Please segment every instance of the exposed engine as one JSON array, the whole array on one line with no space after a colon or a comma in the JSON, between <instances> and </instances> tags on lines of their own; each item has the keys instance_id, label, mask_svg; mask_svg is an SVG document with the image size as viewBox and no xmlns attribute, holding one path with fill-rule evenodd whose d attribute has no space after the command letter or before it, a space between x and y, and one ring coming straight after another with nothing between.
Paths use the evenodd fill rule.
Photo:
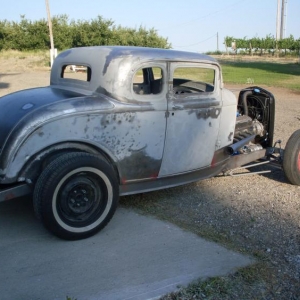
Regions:
<instances>
[{"instance_id":1,"label":"exposed engine","mask_svg":"<svg viewBox=\"0 0 300 300\"><path fill-rule=\"evenodd\" d=\"M238 150L239 153L247 153L262 149L267 147L272 146L273 140L274 123L275 101L273 95L263 89L256 87L250 87L240 92L237 109L237 117L234 138L233 143L236 143L251 136L255 135L255 138Z\"/></svg>"},{"instance_id":2,"label":"exposed engine","mask_svg":"<svg viewBox=\"0 0 300 300\"><path fill-rule=\"evenodd\" d=\"M238 116L237 118L234 139L234 143L236 143L240 141L253 135L255 135L256 136L254 140L245 145L241 148L240 148L238 152L241 153L247 153L255 151L263 148L262 146L255 141L256 140L264 136L265 134L265 130L263 124L256 120L251 120L253 119L248 116L244 115L242 116Z\"/></svg>"}]
</instances>

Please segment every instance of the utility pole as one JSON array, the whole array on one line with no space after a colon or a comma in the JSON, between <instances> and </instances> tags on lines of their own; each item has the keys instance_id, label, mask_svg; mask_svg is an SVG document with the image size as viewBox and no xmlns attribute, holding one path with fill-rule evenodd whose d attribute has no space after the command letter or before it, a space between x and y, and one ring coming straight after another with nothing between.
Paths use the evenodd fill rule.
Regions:
<instances>
[{"instance_id":1,"label":"utility pole","mask_svg":"<svg viewBox=\"0 0 300 300\"><path fill-rule=\"evenodd\" d=\"M48 23L49 28L50 42L51 47L50 52L50 63L51 67L52 67L55 56L54 41L53 39L52 24L50 12L49 4L48 0L45 0L47 13Z\"/></svg>"},{"instance_id":2,"label":"utility pole","mask_svg":"<svg viewBox=\"0 0 300 300\"><path fill-rule=\"evenodd\" d=\"M217 31L217 52L219 52L219 36Z\"/></svg>"},{"instance_id":3,"label":"utility pole","mask_svg":"<svg viewBox=\"0 0 300 300\"><path fill-rule=\"evenodd\" d=\"M280 16L281 18L280 7L281 9L280 4L281 0L278 0L277 3L277 11L276 28L276 55L279 56L279 47L280 33L281 25L281 21Z\"/></svg>"},{"instance_id":4,"label":"utility pole","mask_svg":"<svg viewBox=\"0 0 300 300\"><path fill-rule=\"evenodd\" d=\"M281 16L280 9L280 4L281 0L278 0L277 7L277 12L276 27L276 40L277 42L280 38L280 33L281 23L280 19L281 21L280 16Z\"/></svg>"},{"instance_id":5,"label":"utility pole","mask_svg":"<svg viewBox=\"0 0 300 300\"><path fill-rule=\"evenodd\" d=\"M280 35L280 39L284 39L285 38L286 16L286 8L287 0L282 0L281 13L281 20Z\"/></svg>"}]
</instances>

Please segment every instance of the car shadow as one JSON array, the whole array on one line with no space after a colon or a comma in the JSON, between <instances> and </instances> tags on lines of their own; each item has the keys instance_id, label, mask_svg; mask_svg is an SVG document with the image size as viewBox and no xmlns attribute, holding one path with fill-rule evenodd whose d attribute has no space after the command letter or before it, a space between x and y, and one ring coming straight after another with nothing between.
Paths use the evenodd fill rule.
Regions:
<instances>
[{"instance_id":1,"label":"car shadow","mask_svg":"<svg viewBox=\"0 0 300 300\"><path fill-rule=\"evenodd\" d=\"M9 88L10 84L5 82L0 82L0 89L2 89Z\"/></svg>"},{"instance_id":2,"label":"car shadow","mask_svg":"<svg viewBox=\"0 0 300 300\"><path fill-rule=\"evenodd\" d=\"M16 237L20 235L20 229L22 232L22 238L28 238L36 235L45 234L46 232L34 215L32 201L30 197L21 197L0 203L0 233L1 239L8 235L11 237L15 236Z\"/></svg>"},{"instance_id":3,"label":"car shadow","mask_svg":"<svg viewBox=\"0 0 300 300\"><path fill-rule=\"evenodd\" d=\"M31 198L21 198L0 203L0 265L1 299L53 299L53 295L58 299L72 298L85 299L153 299L162 294L173 291L180 284L186 284L199 277L216 276L221 276L254 262L252 258L226 249L214 243L208 242L169 223L162 222L153 218L142 216L132 210L119 208L110 223L102 231L90 238L76 241L67 241L59 239L47 232L35 218L33 212Z\"/></svg>"},{"instance_id":4,"label":"car shadow","mask_svg":"<svg viewBox=\"0 0 300 300\"><path fill-rule=\"evenodd\" d=\"M249 168L245 167L245 169L249 171L249 176L251 176L255 174L259 174L259 175L274 181L279 182L277 183L289 184L289 183L284 174L284 173L283 169L279 166L275 166L271 164L266 164L262 165Z\"/></svg>"},{"instance_id":5,"label":"car shadow","mask_svg":"<svg viewBox=\"0 0 300 300\"><path fill-rule=\"evenodd\" d=\"M10 83L2 81L2 77L13 76L21 74L19 73L0 73L0 89L5 89L10 87L11 85Z\"/></svg>"}]
</instances>

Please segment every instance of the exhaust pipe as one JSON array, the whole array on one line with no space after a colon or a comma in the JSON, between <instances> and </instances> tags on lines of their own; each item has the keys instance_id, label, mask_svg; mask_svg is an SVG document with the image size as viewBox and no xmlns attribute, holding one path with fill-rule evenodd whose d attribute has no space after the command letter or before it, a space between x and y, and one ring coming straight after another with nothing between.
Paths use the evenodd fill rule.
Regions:
<instances>
[{"instance_id":1,"label":"exhaust pipe","mask_svg":"<svg viewBox=\"0 0 300 300\"><path fill-rule=\"evenodd\" d=\"M244 139L243 139L236 143L231 145L226 148L225 149L226 154L232 155L239 149L251 141L256 137L256 134L252 135Z\"/></svg>"}]
</instances>

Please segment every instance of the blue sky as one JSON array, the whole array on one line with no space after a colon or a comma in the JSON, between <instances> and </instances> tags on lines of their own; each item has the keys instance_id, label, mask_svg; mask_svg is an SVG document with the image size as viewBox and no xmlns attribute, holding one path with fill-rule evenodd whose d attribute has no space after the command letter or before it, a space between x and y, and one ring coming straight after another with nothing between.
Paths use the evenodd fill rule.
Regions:
<instances>
[{"instance_id":1,"label":"blue sky","mask_svg":"<svg viewBox=\"0 0 300 300\"><path fill-rule=\"evenodd\" d=\"M67 14L70 19L76 20L80 19L89 20L95 18L99 15L107 19L113 20L116 25L137 28L141 25L147 28L155 28L161 36L166 37L174 49L198 52L214 51L217 47L217 32L219 36L219 47L221 51L225 50L223 43L225 36L244 37L264 37L268 34L276 36L277 0L228 0L224 1L184 0L154 0L150 1L126 0L49 0L51 15ZM6 1L1 0L0 20L20 21L20 15L24 15L28 19L32 20L47 19L45 0L29 0ZM300 0L288 0L287 13L286 36L292 35L296 38L300 38Z\"/></svg>"}]
</instances>

